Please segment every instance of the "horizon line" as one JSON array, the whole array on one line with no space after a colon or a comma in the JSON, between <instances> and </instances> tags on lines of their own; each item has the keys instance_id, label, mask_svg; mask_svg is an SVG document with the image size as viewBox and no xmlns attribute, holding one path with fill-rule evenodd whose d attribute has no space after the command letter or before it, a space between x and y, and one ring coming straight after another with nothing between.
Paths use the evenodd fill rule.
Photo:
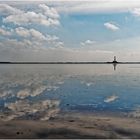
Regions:
<instances>
[{"instance_id":1,"label":"horizon line","mask_svg":"<svg viewBox=\"0 0 140 140\"><path fill-rule=\"evenodd\" d=\"M126 61L122 61L118 62L120 61L115 62L111 61L113 62L109 61L105 62L107 61L98 61L100 62L96 61L47 61L49 62L42 61L44 62L36 61L0 61L0 64L140 64L140 61L130 61L132 62Z\"/></svg>"}]
</instances>

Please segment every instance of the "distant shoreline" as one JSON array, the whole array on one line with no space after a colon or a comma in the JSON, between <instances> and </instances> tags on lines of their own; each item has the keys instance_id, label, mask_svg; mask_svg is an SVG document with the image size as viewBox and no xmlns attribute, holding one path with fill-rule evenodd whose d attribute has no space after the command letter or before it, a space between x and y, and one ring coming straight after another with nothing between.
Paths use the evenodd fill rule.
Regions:
<instances>
[{"instance_id":1,"label":"distant shoreline","mask_svg":"<svg viewBox=\"0 0 140 140\"><path fill-rule=\"evenodd\" d=\"M140 62L116 62L118 63L110 62L0 62L0 64L115 64L113 65L118 64L140 64Z\"/></svg>"}]
</instances>

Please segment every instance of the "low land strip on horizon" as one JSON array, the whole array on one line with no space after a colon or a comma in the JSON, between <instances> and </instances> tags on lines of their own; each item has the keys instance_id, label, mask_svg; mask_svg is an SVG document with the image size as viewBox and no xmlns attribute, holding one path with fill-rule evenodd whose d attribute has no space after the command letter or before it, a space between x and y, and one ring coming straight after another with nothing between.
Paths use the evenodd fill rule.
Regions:
<instances>
[{"instance_id":1,"label":"low land strip on horizon","mask_svg":"<svg viewBox=\"0 0 140 140\"><path fill-rule=\"evenodd\" d=\"M117 63L111 62L88 62L90 61L84 62L19 62L15 61L17 62L0 62L0 64L140 64L140 62L115 62Z\"/></svg>"}]
</instances>

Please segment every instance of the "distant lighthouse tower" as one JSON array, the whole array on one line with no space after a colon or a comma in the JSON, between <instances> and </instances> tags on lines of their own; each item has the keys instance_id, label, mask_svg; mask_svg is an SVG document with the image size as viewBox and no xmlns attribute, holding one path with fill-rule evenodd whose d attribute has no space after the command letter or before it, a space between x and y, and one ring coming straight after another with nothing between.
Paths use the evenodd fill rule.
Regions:
<instances>
[{"instance_id":1,"label":"distant lighthouse tower","mask_svg":"<svg viewBox=\"0 0 140 140\"><path fill-rule=\"evenodd\" d=\"M115 55L114 58L114 59L112 63L118 63Z\"/></svg>"}]
</instances>

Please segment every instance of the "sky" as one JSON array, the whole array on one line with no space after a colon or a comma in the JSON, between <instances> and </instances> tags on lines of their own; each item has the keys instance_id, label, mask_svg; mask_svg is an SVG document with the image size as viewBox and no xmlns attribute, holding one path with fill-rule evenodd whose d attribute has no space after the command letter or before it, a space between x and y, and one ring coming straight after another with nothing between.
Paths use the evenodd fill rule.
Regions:
<instances>
[{"instance_id":1,"label":"sky","mask_svg":"<svg viewBox=\"0 0 140 140\"><path fill-rule=\"evenodd\" d=\"M23 1L19 0L15 1L6 0L4 1L0 0L0 61L111 61L114 55L117 56L118 61L140 61L140 0L72 0L44 0L40 1L34 0Z\"/></svg>"}]
</instances>

